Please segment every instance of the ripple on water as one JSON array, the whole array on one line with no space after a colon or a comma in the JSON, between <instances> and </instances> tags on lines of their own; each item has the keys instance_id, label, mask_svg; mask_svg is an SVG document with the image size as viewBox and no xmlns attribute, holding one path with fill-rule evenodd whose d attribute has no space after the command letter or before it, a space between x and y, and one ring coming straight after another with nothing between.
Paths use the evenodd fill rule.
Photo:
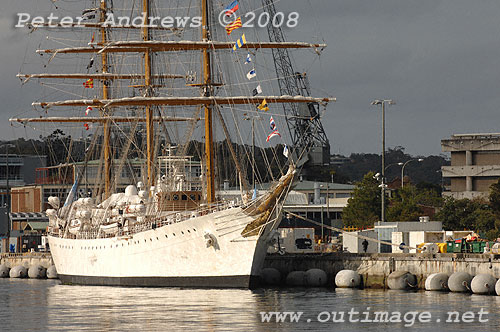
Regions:
<instances>
[{"instance_id":1,"label":"ripple on water","mask_svg":"<svg viewBox=\"0 0 500 332\"><path fill-rule=\"evenodd\" d=\"M139 288L72 286L62 285L56 280L0 279L0 318L2 331L178 331L317 331L321 330L354 331L383 331L394 330L437 331L469 331L473 328L482 331L500 331L500 297L436 292L415 292L345 289L274 289L260 290L153 288ZM391 312L430 311L435 319L441 319L444 323L448 311L464 312L469 311L477 312L482 308L490 312L487 323L449 324L442 323L422 324L417 323L410 329L404 327L404 323L336 323L330 322L318 323L318 313L348 311L352 309L358 312L386 311ZM262 323L260 313L271 311L304 311L300 323L281 322Z\"/></svg>"}]
</instances>

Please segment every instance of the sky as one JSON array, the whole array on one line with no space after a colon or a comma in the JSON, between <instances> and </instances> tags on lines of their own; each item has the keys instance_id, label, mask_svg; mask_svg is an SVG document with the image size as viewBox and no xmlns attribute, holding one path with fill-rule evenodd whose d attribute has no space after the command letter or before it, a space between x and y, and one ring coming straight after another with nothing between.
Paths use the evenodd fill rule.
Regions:
<instances>
[{"instance_id":1,"label":"sky","mask_svg":"<svg viewBox=\"0 0 500 332\"><path fill-rule=\"evenodd\" d=\"M285 12L296 11L300 14L298 27L284 30L288 40L323 41L329 45L321 56L305 60L295 58L296 70L308 72L314 96L334 96L338 101L330 105L323 117L323 124L332 146L331 152L347 155L351 153L378 153L381 149L381 110L369 104L375 99L393 99L397 104L386 109L386 147L402 146L412 155L441 154L440 140L458 133L499 132L500 78L500 0L471 1L467 0L281 0L276 3L277 9ZM13 28L16 13L51 9L52 0L4 0L0 14L0 86L0 139L11 139L25 136L23 129L13 129L7 121L9 117L25 114L31 109L32 96L39 89L35 83L22 86L15 76L25 62L27 52L33 52L36 46L26 30Z\"/></svg>"}]
</instances>

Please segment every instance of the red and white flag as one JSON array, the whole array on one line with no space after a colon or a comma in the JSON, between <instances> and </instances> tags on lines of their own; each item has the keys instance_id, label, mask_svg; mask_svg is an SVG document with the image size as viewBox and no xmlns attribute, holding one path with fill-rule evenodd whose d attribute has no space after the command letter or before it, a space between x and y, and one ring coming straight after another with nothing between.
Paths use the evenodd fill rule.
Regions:
<instances>
[{"instance_id":1,"label":"red and white flag","mask_svg":"<svg viewBox=\"0 0 500 332\"><path fill-rule=\"evenodd\" d=\"M270 129L274 131L275 129L276 131L276 124L272 116L270 118Z\"/></svg>"},{"instance_id":2,"label":"red and white flag","mask_svg":"<svg viewBox=\"0 0 500 332\"><path fill-rule=\"evenodd\" d=\"M94 109L90 106L88 106L85 113L87 116L89 113L90 112Z\"/></svg>"},{"instance_id":3,"label":"red and white flag","mask_svg":"<svg viewBox=\"0 0 500 332\"><path fill-rule=\"evenodd\" d=\"M271 138L277 136L281 137L280 132L279 134L278 130L275 130L269 134L266 140L268 142L269 142Z\"/></svg>"}]
</instances>

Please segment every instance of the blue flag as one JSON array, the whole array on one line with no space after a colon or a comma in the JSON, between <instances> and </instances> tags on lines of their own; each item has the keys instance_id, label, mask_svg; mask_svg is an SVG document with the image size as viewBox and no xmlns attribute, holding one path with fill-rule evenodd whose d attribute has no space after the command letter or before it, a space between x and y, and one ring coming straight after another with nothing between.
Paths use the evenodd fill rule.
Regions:
<instances>
[{"instance_id":1,"label":"blue flag","mask_svg":"<svg viewBox=\"0 0 500 332\"><path fill-rule=\"evenodd\" d=\"M69 192L63 207L65 207L69 205L74 201L76 200L77 196L78 181L78 177L77 175L74 183Z\"/></svg>"}]
</instances>

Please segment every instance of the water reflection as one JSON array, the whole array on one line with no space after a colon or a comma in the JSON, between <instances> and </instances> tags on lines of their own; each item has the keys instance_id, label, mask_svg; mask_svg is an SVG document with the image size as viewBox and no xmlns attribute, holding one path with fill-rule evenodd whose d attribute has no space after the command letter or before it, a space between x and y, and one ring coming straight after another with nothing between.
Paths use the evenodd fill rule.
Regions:
<instances>
[{"instance_id":1,"label":"water reflection","mask_svg":"<svg viewBox=\"0 0 500 332\"><path fill-rule=\"evenodd\" d=\"M96 287L60 286L49 289L48 295L48 303L54 310L50 310L48 320L50 329L56 329L60 326L64 326L67 316L72 317L71 325L65 327L74 330L89 327L99 330L162 330L169 326L177 330L213 331L228 330L253 330L258 324L258 318L254 313L264 310L269 310L275 301L273 297L266 296L246 290L199 290L189 289ZM59 314L64 310L64 315Z\"/></svg>"},{"instance_id":2,"label":"water reflection","mask_svg":"<svg viewBox=\"0 0 500 332\"><path fill-rule=\"evenodd\" d=\"M0 279L0 315L2 331L36 330L43 331L80 331L84 330L101 331L155 331L162 330L181 331L317 331L323 330L354 331L439 331L468 331L472 328L481 331L499 331L500 297L438 292L417 292L340 289L263 289L254 291L244 290L210 290L155 288L87 287L60 285L58 281L22 280ZM347 312L352 309L357 312L362 320L364 312L372 319L375 311L401 312L424 311L431 312L433 319L441 319L441 323L416 323L409 329L403 322L383 323L355 322L336 323L330 320L324 323L318 322L318 313ZM457 311L461 314L467 311L478 312L482 307L490 311L488 323L463 323L444 324L448 311ZM262 323L260 313L271 311L304 311L299 323L279 322Z\"/></svg>"}]
</instances>

